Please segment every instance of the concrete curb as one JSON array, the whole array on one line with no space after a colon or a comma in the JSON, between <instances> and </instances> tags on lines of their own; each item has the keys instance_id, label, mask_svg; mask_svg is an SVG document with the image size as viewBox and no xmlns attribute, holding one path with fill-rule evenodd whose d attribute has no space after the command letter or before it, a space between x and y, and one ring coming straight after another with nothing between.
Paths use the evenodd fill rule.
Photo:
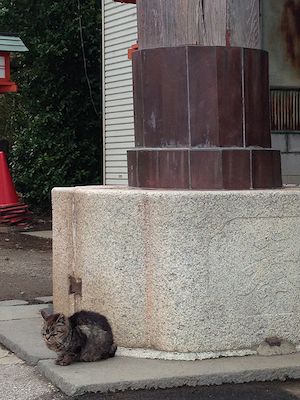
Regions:
<instances>
[{"instance_id":1,"label":"concrete curb","mask_svg":"<svg viewBox=\"0 0 300 400\"><path fill-rule=\"evenodd\" d=\"M300 379L300 353L264 357L260 356L231 357L198 361L170 361L156 360L119 356L103 361L91 363L74 363L67 367L57 366L54 362L55 354L46 348L40 335L41 318L39 314L40 309L46 309L51 312L51 304L19 305L19 302L0 303L0 342L30 365L36 365L41 373L68 396L80 395L90 392L111 392L128 390L168 388L184 386L211 385L219 385L225 383L242 383L254 381L267 381L293 379Z\"/></svg>"},{"instance_id":2,"label":"concrete curb","mask_svg":"<svg viewBox=\"0 0 300 400\"><path fill-rule=\"evenodd\" d=\"M40 331L40 322L36 320L32 320L29 322L22 320L15 321L10 321L0 322L0 343L13 352L31 366L35 366L42 359L55 358L55 354L46 348L41 337L40 337L35 333ZM26 336L24 339L21 337Z\"/></svg>"},{"instance_id":3,"label":"concrete curb","mask_svg":"<svg viewBox=\"0 0 300 400\"><path fill-rule=\"evenodd\" d=\"M20 232L24 235L32 236L41 238L46 239L52 239L52 231L48 230L49 231L43 231L27 232Z\"/></svg>"},{"instance_id":4,"label":"concrete curb","mask_svg":"<svg viewBox=\"0 0 300 400\"><path fill-rule=\"evenodd\" d=\"M72 364L66 368L54 364L52 360L43 360L38 362L38 369L49 380L69 396L80 395L89 392L109 392L144 389L159 389L186 386L197 386L220 385L224 383L241 383L259 381L268 381L294 379L300 379L300 354L295 354L286 356L273 356L269 357L257 356L226 358L191 362L187 361L170 361L144 360L118 356L107 361L87 364Z\"/></svg>"},{"instance_id":5,"label":"concrete curb","mask_svg":"<svg viewBox=\"0 0 300 400\"><path fill-rule=\"evenodd\" d=\"M48 313L52 313L52 305L45 304L23 305L18 305L18 302L0 302L0 342L7 348L12 351L29 365L33 366L37 364L39 360L44 359L55 358L55 354L45 347L43 340L40 334L41 324L40 310L43 309Z\"/></svg>"}]
</instances>

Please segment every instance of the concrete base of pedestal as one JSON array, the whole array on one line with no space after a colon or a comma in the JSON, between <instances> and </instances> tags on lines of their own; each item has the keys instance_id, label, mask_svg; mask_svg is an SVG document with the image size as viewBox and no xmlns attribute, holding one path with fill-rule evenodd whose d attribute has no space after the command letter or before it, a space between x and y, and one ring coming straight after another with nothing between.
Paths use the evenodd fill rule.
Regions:
<instances>
[{"instance_id":1,"label":"concrete base of pedestal","mask_svg":"<svg viewBox=\"0 0 300 400\"><path fill-rule=\"evenodd\" d=\"M300 339L300 190L218 191L184 191L150 190L96 186L94 187L58 188L53 189L53 261L54 303L55 312L63 312L69 315L80 309L94 310L107 316L113 328L116 341L120 347L149 348L170 352L195 353L220 352L245 349L254 349L267 338L275 336L297 345Z\"/></svg>"}]
</instances>

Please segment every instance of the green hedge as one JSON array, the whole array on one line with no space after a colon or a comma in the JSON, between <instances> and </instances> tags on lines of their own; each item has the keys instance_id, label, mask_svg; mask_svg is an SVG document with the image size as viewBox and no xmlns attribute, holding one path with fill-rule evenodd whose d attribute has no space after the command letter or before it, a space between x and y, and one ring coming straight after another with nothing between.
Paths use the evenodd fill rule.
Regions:
<instances>
[{"instance_id":1,"label":"green hedge","mask_svg":"<svg viewBox=\"0 0 300 400\"><path fill-rule=\"evenodd\" d=\"M37 214L51 209L50 201L51 189L55 186L67 186L102 183L101 84L101 16L100 1L90 0L38 0L1 0L0 13L0 32L17 33L30 51L12 55L12 78L19 87L19 93L3 95L0 100L0 135L8 137L11 142L10 166L16 189L23 193L26 201Z\"/></svg>"}]
</instances>

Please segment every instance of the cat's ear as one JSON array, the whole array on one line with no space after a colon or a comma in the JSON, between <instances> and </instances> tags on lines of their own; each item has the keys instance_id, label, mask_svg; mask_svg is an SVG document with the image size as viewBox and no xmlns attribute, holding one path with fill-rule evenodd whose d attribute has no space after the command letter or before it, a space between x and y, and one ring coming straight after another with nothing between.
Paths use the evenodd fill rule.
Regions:
<instances>
[{"instance_id":1,"label":"cat's ear","mask_svg":"<svg viewBox=\"0 0 300 400\"><path fill-rule=\"evenodd\" d=\"M56 320L56 323L61 325L65 325L65 318L64 314L59 314Z\"/></svg>"},{"instance_id":2,"label":"cat's ear","mask_svg":"<svg viewBox=\"0 0 300 400\"><path fill-rule=\"evenodd\" d=\"M45 311L41 310L41 314L44 320L47 320L48 316L49 316Z\"/></svg>"}]
</instances>

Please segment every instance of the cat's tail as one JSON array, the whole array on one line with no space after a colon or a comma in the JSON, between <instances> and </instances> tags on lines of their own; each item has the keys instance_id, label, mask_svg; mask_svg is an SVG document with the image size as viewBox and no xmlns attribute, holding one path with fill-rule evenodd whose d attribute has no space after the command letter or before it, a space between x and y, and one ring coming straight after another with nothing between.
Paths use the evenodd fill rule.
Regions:
<instances>
[{"instance_id":1,"label":"cat's tail","mask_svg":"<svg viewBox=\"0 0 300 400\"><path fill-rule=\"evenodd\" d=\"M117 345L114 343L113 343L110 349L109 353L109 357L114 357L115 354L117 349Z\"/></svg>"}]
</instances>

